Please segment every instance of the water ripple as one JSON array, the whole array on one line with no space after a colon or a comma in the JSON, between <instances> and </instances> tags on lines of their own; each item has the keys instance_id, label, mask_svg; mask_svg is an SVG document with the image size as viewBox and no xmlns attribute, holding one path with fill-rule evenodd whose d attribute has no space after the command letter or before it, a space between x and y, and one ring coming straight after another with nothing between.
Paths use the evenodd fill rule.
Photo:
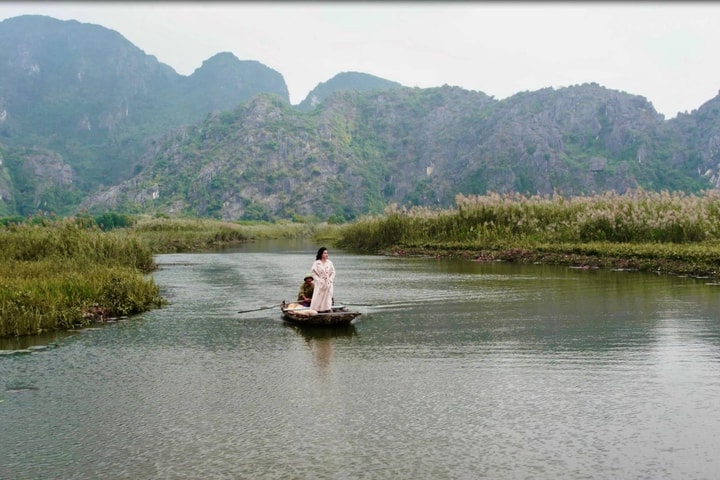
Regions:
<instances>
[{"instance_id":1,"label":"water ripple","mask_svg":"<svg viewBox=\"0 0 720 480\"><path fill-rule=\"evenodd\" d=\"M26 479L227 478L431 478L435 479L598 478L715 479L720 468L716 453L720 448L720 331L717 296L704 284L685 279L566 269L348 255L332 251L338 273L336 297L346 303L368 304L360 321L349 330L310 332L283 324L275 308L238 315L239 310L276 304L296 291L313 258L316 245L304 249L255 251L161 256L156 279L172 304L128 321L31 345L15 344L0 357L0 411L4 427L0 439L0 478Z\"/></svg>"}]
</instances>

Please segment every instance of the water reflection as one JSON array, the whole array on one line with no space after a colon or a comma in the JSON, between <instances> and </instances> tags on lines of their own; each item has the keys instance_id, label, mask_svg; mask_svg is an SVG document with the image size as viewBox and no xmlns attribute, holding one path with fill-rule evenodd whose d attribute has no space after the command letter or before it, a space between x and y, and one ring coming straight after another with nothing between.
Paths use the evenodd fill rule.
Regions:
<instances>
[{"instance_id":1,"label":"water reflection","mask_svg":"<svg viewBox=\"0 0 720 480\"><path fill-rule=\"evenodd\" d=\"M39 350L49 348L54 348L65 338L78 332L72 331L70 332L54 332L33 336L11 337L0 338L0 356L4 352L10 353L11 352L28 352L34 350Z\"/></svg>"},{"instance_id":2,"label":"water reflection","mask_svg":"<svg viewBox=\"0 0 720 480\"><path fill-rule=\"evenodd\" d=\"M330 373L333 357L334 343L339 339L350 339L358 335L357 330L354 324L331 326L300 326L284 323L285 327L294 330L304 341L312 355L312 361L320 375L325 376Z\"/></svg>"},{"instance_id":3,"label":"water reflection","mask_svg":"<svg viewBox=\"0 0 720 480\"><path fill-rule=\"evenodd\" d=\"M315 340L330 340L338 338L350 338L358 336L358 332L356 326L352 323L345 325L339 325L330 327L326 326L301 326L295 325L285 322L283 327L293 330L304 339L308 342Z\"/></svg>"}]
</instances>

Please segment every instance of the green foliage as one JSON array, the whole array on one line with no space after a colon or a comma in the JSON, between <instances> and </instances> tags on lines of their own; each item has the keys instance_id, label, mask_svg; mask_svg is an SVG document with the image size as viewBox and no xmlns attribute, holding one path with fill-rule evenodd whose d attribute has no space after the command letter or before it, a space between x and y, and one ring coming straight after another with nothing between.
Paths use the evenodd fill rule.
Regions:
<instances>
[{"instance_id":1,"label":"green foliage","mask_svg":"<svg viewBox=\"0 0 720 480\"><path fill-rule=\"evenodd\" d=\"M141 239L142 243L155 253L186 252L209 248L220 245L243 242L247 241L249 237L245 230L236 224L205 219L188 219L166 218L158 216L151 219L145 219L137 222L131 231Z\"/></svg>"},{"instance_id":2,"label":"green foliage","mask_svg":"<svg viewBox=\"0 0 720 480\"><path fill-rule=\"evenodd\" d=\"M202 220L184 220L160 218L136 220L122 215L108 214L95 217L85 214L74 218L57 221L47 217L21 218L6 218L0 231L0 336L36 334L47 331L85 326L96 320L119 315L132 315L164 304L156 285L142 274L155 268L152 253L197 250L230 243L244 242L251 238L292 238L313 236L313 227L301 224L240 226L235 224ZM112 225L113 231L103 232L98 225Z\"/></svg>"},{"instance_id":3,"label":"green foliage","mask_svg":"<svg viewBox=\"0 0 720 480\"><path fill-rule=\"evenodd\" d=\"M37 334L42 332L86 326L96 319L140 313L166 303L159 295L158 287L131 268L102 266L86 263L81 264L71 259L45 259L32 262L11 261L0 269L0 336Z\"/></svg>"},{"instance_id":4,"label":"green foliage","mask_svg":"<svg viewBox=\"0 0 720 480\"><path fill-rule=\"evenodd\" d=\"M104 233L97 228L92 218L81 217L59 221L44 218L37 222L26 222L22 224L11 224L0 230L0 330L0 336L37 334L41 332L86 325L96 319L111 316L135 314L163 304L157 287L142 274L156 268L151 250L134 235L127 234Z\"/></svg>"},{"instance_id":5,"label":"green foliage","mask_svg":"<svg viewBox=\"0 0 720 480\"><path fill-rule=\"evenodd\" d=\"M457 209L437 210L420 207L408 209L388 208L383 216L363 217L345 228L339 246L365 251L375 251L395 245L416 245L460 242L478 248L516 243L585 243L590 242L635 243L657 242L676 245L706 242L720 242L720 193L709 191L699 196L667 192L655 193L640 190L623 195L612 193L587 197L566 198L558 195L545 197L526 197L518 194L475 196L457 196Z\"/></svg>"},{"instance_id":6,"label":"green foliage","mask_svg":"<svg viewBox=\"0 0 720 480\"><path fill-rule=\"evenodd\" d=\"M130 215L112 212L108 212L103 214L95 216L94 219L95 224L104 231L108 231L117 228L125 228L133 226L136 222L136 219Z\"/></svg>"},{"instance_id":7,"label":"green foliage","mask_svg":"<svg viewBox=\"0 0 720 480\"><path fill-rule=\"evenodd\" d=\"M481 195L487 193L487 174L484 168L480 167L472 171L466 172L463 176L459 187L459 191L472 195Z\"/></svg>"},{"instance_id":8,"label":"green foliage","mask_svg":"<svg viewBox=\"0 0 720 480\"><path fill-rule=\"evenodd\" d=\"M20 225L12 225L0 231L0 259L19 261L36 261L47 258L71 258L81 262L112 266L127 266L146 272L155 268L151 251L141 243L138 237L125 233L103 233L94 223L93 218L81 217L57 221L40 217Z\"/></svg>"},{"instance_id":9,"label":"green foliage","mask_svg":"<svg viewBox=\"0 0 720 480\"><path fill-rule=\"evenodd\" d=\"M271 220L266 207L264 204L257 202L252 202L247 205L244 216L242 217L244 220L263 221L267 221Z\"/></svg>"},{"instance_id":10,"label":"green foliage","mask_svg":"<svg viewBox=\"0 0 720 480\"><path fill-rule=\"evenodd\" d=\"M0 218L0 223L3 227L7 227L13 225L18 225L23 223L26 221L25 217L20 216L18 215L14 215L16 216L4 217Z\"/></svg>"},{"instance_id":11,"label":"green foliage","mask_svg":"<svg viewBox=\"0 0 720 480\"><path fill-rule=\"evenodd\" d=\"M83 196L81 192L74 188L67 186L53 185L42 192L38 202L38 211L53 213L60 215L67 215L71 214L73 206L79 204Z\"/></svg>"},{"instance_id":12,"label":"green foliage","mask_svg":"<svg viewBox=\"0 0 720 480\"><path fill-rule=\"evenodd\" d=\"M405 196L404 203L414 206L429 205L436 204L435 196L430 179L424 179L414 184L414 189Z\"/></svg>"},{"instance_id":13,"label":"green foliage","mask_svg":"<svg viewBox=\"0 0 720 480\"><path fill-rule=\"evenodd\" d=\"M516 179L514 187L514 190L520 193L528 195L531 195L538 190L537 189L535 182L536 177L535 172L530 171L529 167L520 167L515 174Z\"/></svg>"}]
</instances>

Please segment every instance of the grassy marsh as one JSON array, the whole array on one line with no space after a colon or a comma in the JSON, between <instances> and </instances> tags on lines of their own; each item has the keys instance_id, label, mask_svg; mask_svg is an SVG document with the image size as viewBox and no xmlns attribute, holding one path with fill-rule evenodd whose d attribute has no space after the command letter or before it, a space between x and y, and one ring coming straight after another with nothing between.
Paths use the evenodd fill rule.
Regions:
<instances>
[{"instance_id":1,"label":"grassy marsh","mask_svg":"<svg viewBox=\"0 0 720 480\"><path fill-rule=\"evenodd\" d=\"M558 195L529 197L518 194L473 196L456 196L456 208L447 210L388 207L383 215L365 217L344 227L337 246L360 251L399 254L458 255L483 261L499 260L632 269L717 277L720 267L720 192L705 192L699 195L663 192L647 192L640 190L623 195L608 193L601 195L567 198Z\"/></svg>"},{"instance_id":2,"label":"grassy marsh","mask_svg":"<svg viewBox=\"0 0 720 480\"><path fill-rule=\"evenodd\" d=\"M107 222L101 224L86 216L58 220L43 219L24 223L8 222L0 230L0 337L30 335L56 330L81 327L113 317L137 314L163 305L167 302L160 297L158 288L147 274L157 268L152 257L158 253L187 252L267 238L306 238L323 231L322 227L292 223L265 223L241 224L211 220L144 218L123 222L126 226L106 231Z\"/></svg>"},{"instance_id":3,"label":"grassy marsh","mask_svg":"<svg viewBox=\"0 0 720 480\"><path fill-rule=\"evenodd\" d=\"M41 225L35 224L12 225L0 231L0 336L39 334L43 332L83 326L104 318L135 314L163 304L157 286L145 275L155 268L152 252L137 236L116 232L103 232L99 228L87 225L83 219L68 219Z\"/></svg>"},{"instance_id":4,"label":"grassy marsh","mask_svg":"<svg viewBox=\"0 0 720 480\"><path fill-rule=\"evenodd\" d=\"M455 256L481 261L510 261L626 269L714 277L720 277L720 191L697 194L635 191L622 195L611 193L582 197L503 195L457 196L455 209L444 209L388 207L383 215L363 217L349 224L238 223L204 219L133 218L107 217L103 225L85 216L60 220L4 224L0 232L0 336L33 334L82 326L113 316L133 315L165 304L148 273L155 269L153 256L159 253L188 252L262 239L311 238L319 243L366 253ZM108 230L108 224L123 225Z\"/></svg>"}]
</instances>

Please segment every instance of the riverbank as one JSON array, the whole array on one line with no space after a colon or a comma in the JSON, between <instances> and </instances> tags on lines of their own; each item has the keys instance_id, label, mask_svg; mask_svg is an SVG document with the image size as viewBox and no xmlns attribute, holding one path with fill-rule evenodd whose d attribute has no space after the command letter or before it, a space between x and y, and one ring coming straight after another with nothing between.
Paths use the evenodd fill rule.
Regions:
<instances>
[{"instance_id":1,"label":"riverbank","mask_svg":"<svg viewBox=\"0 0 720 480\"><path fill-rule=\"evenodd\" d=\"M86 326L112 318L135 314L164 305L158 287L146 275L156 268L151 250L135 236L127 233L105 232L82 217L8 226L0 230L0 337L31 335Z\"/></svg>"},{"instance_id":2,"label":"riverbank","mask_svg":"<svg viewBox=\"0 0 720 480\"><path fill-rule=\"evenodd\" d=\"M585 269L605 269L644 272L713 279L720 279L720 258L702 260L680 256L680 258L658 257L651 253L654 245L644 247L635 245L635 253L627 252L623 255L619 254L613 255L601 252L614 250L612 245L595 244L594 246L588 246L565 250L557 247L541 247L536 249L519 247L514 248L494 249L451 248L427 245L419 247L399 246L378 252L390 256L421 256L439 258L458 258L479 262L507 262L511 263L557 265ZM671 256L678 256L675 251Z\"/></svg>"},{"instance_id":3,"label":"riverbank","mask_svg":"<svg viewBox=\"0 0 720 480\"><path fill-rule=\"evenodd\" d=\"M323 227L288 222L275 224L264 223L244 224L205 219L134 218L123 215L94 217L82 216L62 219L34 218L19 222L4 222L0 228L0 337L36 335L52 331L77 329L141 313L167 304L149 274L156 269L154 254L209 250L265 238L306 238L323 232Z\"/></svg>"},{"instance_id":4,"label":"riverbank","mask_svg":"<svg viewBox=\"0 0 720 480\"><path fill-rule=\"evenodd\" d=\"M382 215L364 217L343 225L284 222L247 224L206 219L135 218L119 215L94 218L85 216L60 220L36 219L23 224L3 223L0 234L0 337L36 334L59 329L70 329L115 317L140 313L165 304L148 274L154 270L153 254L208 250L261 239L280 238L312 238L316 243L369 254L450 256L485 262L498 261L631 270L712 278L720 278L720 191L697 194L634 191L621 196L611 193L588 197L527 197L515 194L456 197L457 208L443 209L388 207Z\"/></svg>"},{"instance_id":5,"label":"riverbank","mask_svg":"<svg viewBox=\"0 0 720 480\"><path fill-rule=\"evenodd\" d=\"M562 265L591 268L612 268L717 278L720 271L720 192L711 191L696 195L680 193L633 191L623 195L611 193L593 196L565 198L559 195L526 197L518 194L473 196L457 195L457 208L443 209L388 207L383 215L364 217L341 229L337 247L372 253L439 256L458 256L479 261L500 261Z\"/></svg>"}]
</instances>

